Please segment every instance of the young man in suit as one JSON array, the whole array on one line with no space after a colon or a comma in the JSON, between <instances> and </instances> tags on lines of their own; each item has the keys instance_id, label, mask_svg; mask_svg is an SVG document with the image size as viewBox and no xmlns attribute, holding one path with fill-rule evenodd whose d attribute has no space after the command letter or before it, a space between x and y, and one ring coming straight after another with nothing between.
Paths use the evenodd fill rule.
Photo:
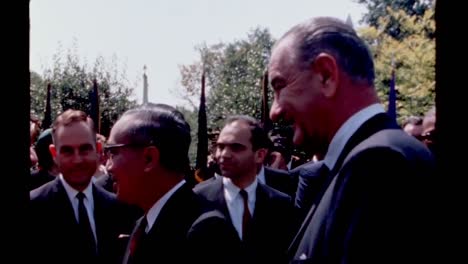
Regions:
<instances>
[{"instance_id":1,"label":"young man in suit","mask_svg":"<svg viewBox=\"0 0 468 264\"><path fill-rule=\"evenodd\" d=\"M59 115L53 124L52 133L53 143L49 147L60 172L59 177L30 192L30 226L31 234L30 238L32 254L31 258L39 262L50 263L117 263L120 257L118 247L119 243L118 239L119 233L130 231L132 219L127 207L122 204L118 203L114 195L93 184L91 180L92 176L96 170L99 146L96 142L93 122L84 112L70 109Z\"/></svg>"},{"instance_id":2,"label":"young man in suit","mask_svg":"<svg viewBox=\"0 0 468 264\"><path fill-rule=\"evenodd\" d=\"M108 171L114 178L116 182L116 193L119 200L138 206L144 211L144 216L137 221L124 258L124 263L187 263L188 259L187 248L187 233L195 219L200 215L201 207L189 184L183 179L189 170L188 152L191 140L190 127L180 112L173 107L163 104L145 104L145 105L129 110L122 115L112 128L105 151L108 157L107 166Z\"/></svg>"},{"instance_id":3,"label":"young man in suit","mask_svg":"<svg viewBox=\"0 0 468 264\"><path fill-rule=\"evenodd\" d=\"M284 254L291 237L291 231L293 222L291 197L260 182L257 176L258 169L263 163L267 153L268 137L266 133L256 120L247 116L233 116L228 119L217 140L216 157L223 177L201 183L194 188L195 192L200 195L215 209L223 215L230 225L238 233L236 238L241 244L242 251L233 250L232 255L238 259L240 263L277 263L284 259Z\"/></svg>"},{"instance_id":4,"label":"young man in suit","mask_svg":"<svg viewBox=\"0 0 468 264\"><path fill-rule=\"evenodd\" d=\"M321 198L311 207L303 225L290 248L291 262L324 263L376 263L419 262L431 253L426 246L430 243L431 228L429 224L432 217L428 214L430 202L427 185L432 179L433 159L427 148L399 128L395 120L391 120L380 103L374 85L374 67L371 53L352 27L337 19L320 16L295 26L279 39L273 48L268 72L274 94L270 115L273 121L281 119L294 123L294 144L306 144L313 149L328 149L323 161L329 171Z\"/></svg>"}]
</instances>

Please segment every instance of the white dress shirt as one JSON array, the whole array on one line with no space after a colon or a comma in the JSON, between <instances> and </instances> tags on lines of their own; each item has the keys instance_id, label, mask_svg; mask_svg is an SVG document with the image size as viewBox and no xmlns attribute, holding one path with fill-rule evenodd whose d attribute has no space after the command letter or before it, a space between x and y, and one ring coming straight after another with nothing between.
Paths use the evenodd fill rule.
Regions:
<instances>
[{"instance_id":1,"label":"white dress shirt","mask_svg":"<svg viewBox=\"0 0 468 264\"><path fill-rule=\"evenodd\" d=\"M243 199L239 193L240 188L233 184L231 180L227 177L223 177L224 195L227 205L231 220L240 238L242 239L242 219L244 210ZM250 185L244 189L248 194L248 208L251 216L255 215L254 214L256 197L256 191L258 183L257 177L251 185Z\"/></svg>"},{"instance_id":2,"label":"white dress shirt","mask_svg":"<svg viewBox=\"0 0 468 264\"><path fill-rule=\"evenodd\" d=\"M88 216L91 228L97 245L98 240L97 242L96 228L94 216L94 202L92 188L92 182L90 181L87 187L82 191L85 196L85 198L83 201L85 207L87 211ZM67 183L62 174L60 174L59 177L64 187L73 208L77 222L79 221L79 216L78 209L79 201L76 196L79 192Z\"/></svg>"}]
</instances>

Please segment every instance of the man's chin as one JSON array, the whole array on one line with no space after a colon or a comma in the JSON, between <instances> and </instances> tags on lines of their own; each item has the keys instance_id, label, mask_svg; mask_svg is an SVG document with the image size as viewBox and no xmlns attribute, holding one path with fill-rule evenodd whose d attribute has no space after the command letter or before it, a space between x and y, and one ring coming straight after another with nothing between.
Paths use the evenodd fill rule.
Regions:
<instances>
[{"instance_id":1,"label":"man's chin","mask_svg":"<svg viewBox=\"0 0 468 264\"><path fill-rule=\"evenodd\" d=\"M298 146L302 146L304 143L304 134L300 128L296 127L294 129L293 141L294 145Z\"/></svg>"}]
</instances>

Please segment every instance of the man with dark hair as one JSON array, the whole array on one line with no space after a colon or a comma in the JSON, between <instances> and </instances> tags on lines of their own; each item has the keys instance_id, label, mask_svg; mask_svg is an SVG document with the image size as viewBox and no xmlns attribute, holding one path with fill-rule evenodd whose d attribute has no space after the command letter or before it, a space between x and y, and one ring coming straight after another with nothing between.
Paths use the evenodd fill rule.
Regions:
<instances>
[{"instance_id":1,"label":"man with dark hair","mask_svg":"<svg viewBox=\"0 0 468 264\"><path fill-rule=\"evenodd\" d=\"M258 121L248 116L234 116L228 118L217 140L216 153L216 159L223 177L201 183L194 188L195 192L203 197L212 207L220 212L228 221L231 227L238 234L237 238L242 245L243 250L231 254L239 258L239 263L280 263L286 259L284 254L291 236L291 231L293 218L291 197L260 182L257 175L267 153L268 137Z\"/></svg>"},{"instance_id":2,"label":"man with dark hair","mask_svg":"<svg viewBox=\"0 0 468 264\"><path fill-rule=\"evenodd\" d=\"M112 128L105 151L108 158L107 165L108 172L113 176L116 182L116 193L119 200L138 206L144 211L144 216L138 220L131 236L124 259L124 263L187 263L187 234L192 224L201 212L201 206L191 188L184 178L189 168L188 150L191 142L190 127L180 112L171 106L160 104L145 104L145 105L129 110L122 115Z\"/></svg>"},{"instance_id":3,"label":"man with dark hair","mask_svg":"<svg viewBox=\"0 0 468 264\"><path fill-rule=\"evenodd\" d=\"M60 172L59 176L55 179L30 192L31 234L30 240L32 253L30 257L41 263L117 263L121 257L118 247L119 243L118 236L124 232L128 234L132 220L127 207L117 201L114 195L93 184L91 178L96 170L99 145L96 141L93 122L84 112L70 109L59 115L53 124L52 133L53 144L50 145L49 149Z\"/></svg>"},{"instance_id":4,"label":"man with dark hair","mask_svg":"<svg viewBox=\"0 0 468 264\"><path fill-rule=\"evenodd\" d=\"M289 250L292 263L377 263L420 262L430 254L431 233L430 196L426 185L432 180L431 174L434 170L433 157L423 144L403 131L385 112L379 101L374 85L374 66L372 56L365 43L349 25L337 19L328 17L317 17L296 25L280 38L273 48L268 70L274 94L270 115L274 122L280 119L294 123L294 143L306 145L310 149L327 149L323 162L326 180L323 189L309 211Z\"/></svg>"}]
</instances>

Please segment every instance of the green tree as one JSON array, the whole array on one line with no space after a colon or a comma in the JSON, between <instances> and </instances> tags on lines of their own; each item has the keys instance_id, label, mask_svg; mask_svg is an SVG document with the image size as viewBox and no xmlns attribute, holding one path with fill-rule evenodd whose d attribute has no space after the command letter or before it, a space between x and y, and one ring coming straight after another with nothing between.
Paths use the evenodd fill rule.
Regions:
<instances>
[{"instance_id":1,"label":"green tree","mask_svg":"<svg viewBox=\"0 0 468 264\"><path fill-rule=\"evenodd\" d=\"M43 79L41 75L31 70L30 75L30 101L31 111L34 115L39 117L41 121L44 117L45 105L46 102L47 84Z\"/></svg>"},{"instance_id":2,"label":"green tree","mask_svg":"<svg viewBox=\"0 0 468 264\"><path fill-rule=\"evenodd\" d=\"M363 15L361 22L365 22L369 26L378 28L393 38L400 40L408 36L409 32L404 31L406 28L400 24L400 20L396 17L392 15L393 11L391 10L401 10L408 15L416 18L416 20L423 17L426 11L434 8L434 0L354 0L357 2L365 5L368 11L367 13ZM383 17L389 19L384 25L379 21ZM430 37L435 38L432 30L425 33Z\"/></svg>"},{"instance_id":3,"label":"green tree","mask_svg":"<svg viewBox=\"0 0 468 264\"><path fill-rule=\"evenodd\" d=\"M189 157L191 162L191 166L194 166L195 164L196 157L197 153L197 146L198 138L197 140L198 120L198 110L196 109L191 110L187 108L179 106L176 106L177 111L178 110L184 115L185 119L190 126L191 130L191 137L192 139L189 151Z\"/></svg>"},{"instance_id":4,"label":"green tree","mask_svg":"<svg viewBox=\"0 0 468 264\"><path fill-rule=\"evenodd\" d=\"M262 75L266 67L274 41L270 33L267 29L257 28L248 33L246 39L237 40L231 43L220 43L210 46L203 45L197 48L200 53L200 60L188 65L179 66L182 78L182 97L188 101L192 106L196 106L198 101L201 82L201 74L204 69L206 73L207 105L208 127L213 128L221 127L221 123L228 115L235 114L247 114L259 119L261 118L261 85Z\"/></svg>"},{"instance_id":5,"label":"green tree","mask_svg":"<svg viewBox=\"0 0 468 264\"><path fill-rule=\"evenodd\" d=\"M399 120L409 115L422 115L434 104L435 98L435 40L426 34L428 32L433 34L435 30L434 9L428 9L422 16L410 15L406 14L403 10L394 11L389 9L388 16L380 18L377 27L368 27L359 30L359 34L367 41L375 58L376 80L376 87L380 97L383 102L388 102L388 97L389 85L391 77L392 62L395 68L397 96L397 107ZM400 40L394 38L383 30L387 24L397 20L402 30L407 33L407 36Z\"/></svg>"},{"instance_id":6,"label":"green tree","mask_svg":"<svg viewBox=\"0 0 468 264\"><path fill-rule=\"evenodd\" d=\"M90 113L91 105L89 99L89 94L92 88L92 83L95 78L97 81L100 100L101 134L107 136L112 125L123 112L136 105L136 101L131 99L134 87L130 85L125 76L125 70L119 70L117 60L115 55L109 64L101 55L96 59L91 70L86 63L81 61L77 54L76 49L71 49L64 53L60 48L57 53L53 57L53 64L52 68L46 68L42 76L34 72L31 72L31 85L30 89L31 101L31 110L35 112L42 120L44 112L46 97L46 91L47 83L52 84L51 95L52 119L55 119L57 115L67 109L71 108L81 110Z\"/></svg>"}]
</instances>

